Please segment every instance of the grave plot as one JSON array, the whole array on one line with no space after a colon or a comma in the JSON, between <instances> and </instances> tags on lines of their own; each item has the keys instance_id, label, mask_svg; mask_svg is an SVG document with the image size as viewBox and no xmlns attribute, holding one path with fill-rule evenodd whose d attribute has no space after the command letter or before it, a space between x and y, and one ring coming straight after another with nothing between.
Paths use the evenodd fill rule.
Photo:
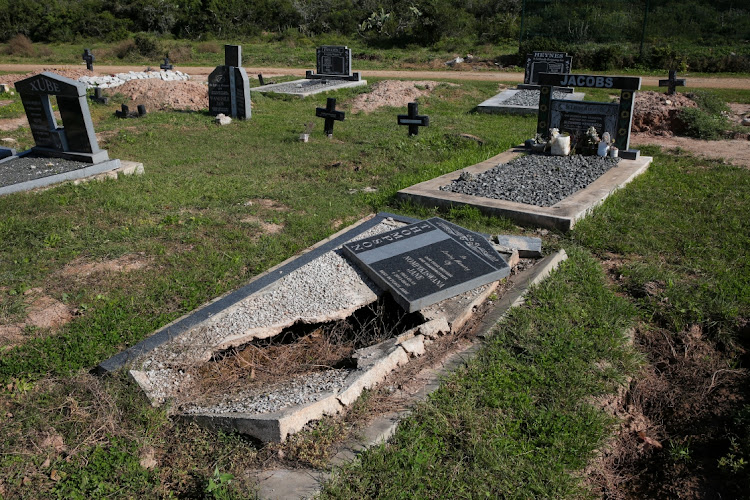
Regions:
<instances>
[{"instance_id":1,"label":"grave plot","mask_svg":"<svg viewBox=\"0 0 750 500\"><path fill-rule=\"evenodd\" d=\"M322 46L317 48L316 55L316 72L307 71L305 79L275 84L263 85L249 89L253 92L272 92L295 95L303 97L333 90L367 85L367 80L362 80L358 72L352 72L351 65L351 49L345 46Z\"/></svg>"},{"instance_id":2,"label":"grave plot","mask_svg":"<svg viewBox=\"0 0 750 500\"><path fill-rule=\"evenodd\" d=\"M45 72L16 82L15 87L21 98L35 143L31 149L20 153L13 150L0 148L0 195L43 187L69 180L82 179L99 175L116 176L120 173L142 173L143 165L131 162L121 163L119 159L110 160L107 151L99 148L91 118L84 84L49 72ZM60 126L54 113L51 98L56 101L62 122Z\"/></svg>"},{"instance_id":3,"label":"grave plot","mask_svg":"<svg viewBox=\"0 0 750 500\"><path fill-rule=\"evenodd\" d=\"M460 332L475 311L498 287L499 280L510 274L510 267L485 237L438 219L421 221L382 213L324 241L308 252L267 272L245 287L215 301L155 333L152 337L99 365L103 373L125 366L155 406L169 401L172 414L206 425L246 433L264 441L281 441L313 420L336 413L353 403L363 391L383 381L392 370L423 354L439 337ZM381 289L359 266L379 267L371 257L387 257L389 253L400 257L402 270L392 262L387 266L399 282L397 291L394 280L386 279ZM379 246L375 254L358 253L359 265L345 256L344 244L355 254L357 247ZM454 291L433 282L437 275L454 287ZM413 292L413 307L404 308L404 296ZM523 260L524 267L532 265L533 260ZM518 251L514 252L513 264L518 263Z\"/></svg>"},{"instance_id":4,"label":"grave plot","mask_svg":"<svg viewBox=\"0 0 750 500\"><path fill-rule=\"evenodd\" d=\"M520 223L564 231L568 231L593 208L603 202L612 192L624 186L647 169L652 161L651 157L642 156L635 160L621 159L616 163L604 158L600 161L578 155L566 157L557 157L528 155L522 160L512 163L514 159L527 153L526 149L518 148L500 154L476 165L423 182L399 191L397 197L427 206L448 208L467 205L476 207L485 214L506 217Z\"/></svg>"},{"instance_id":5,"label":"grave plot","mask_svg":"<svg viewBox=\"0 0 750 500\"><path fill-rule=\"evenodd\" d=\"M525 115L538 113L540 96L539 75L543 73L569 74L572 66L572 57L562 52L537 51L526 56L524 83L517 85L517 89L508 89L479 104L476 109L481 112L492 113L520 114ZM553 99L576 101L583 101L585 94L580 92L575 92L572 87L556 87L553 92Z\"/></svg>"}]
</instances>

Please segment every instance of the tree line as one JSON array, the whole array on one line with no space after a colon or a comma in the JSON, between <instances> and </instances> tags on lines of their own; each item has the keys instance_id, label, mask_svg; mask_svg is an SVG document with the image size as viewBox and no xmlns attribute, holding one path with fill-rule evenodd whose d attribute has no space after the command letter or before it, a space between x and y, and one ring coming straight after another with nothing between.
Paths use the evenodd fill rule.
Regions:
<instances>
[{"instance_id":1,"label":"tree line","mask_svg":"<svg viewBox=\"0 0 750 500\"><path fill-rule=\"evenodd\" d=\"M632 42L645 33L649 42L669 40L697 43L746 44L750 36L750 6L746 0L602 0L595 2L570 0L195 0L0 0L0 41L6 41L20 32L35 42L71 42L93 38L109 41L121 40L140 32L194 40L247 38L269 31L283 36L311 36L329 33L360 37L373 46L433 45L440 42L454 42L463 45L506 42L537 37L577 43L619 43L624 38Z\"/></svg>"}]
</instances>

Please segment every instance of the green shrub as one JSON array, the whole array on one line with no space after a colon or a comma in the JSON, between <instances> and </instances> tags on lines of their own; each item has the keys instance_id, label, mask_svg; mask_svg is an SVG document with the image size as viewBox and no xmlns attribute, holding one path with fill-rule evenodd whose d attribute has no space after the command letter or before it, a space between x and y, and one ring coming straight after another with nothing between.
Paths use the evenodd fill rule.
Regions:
<instances>
[{"instance_id":1,"label":"green shrub","mask_svg":"<svg viewBox=\"0 0 750 500\"><path fill-rule=\"evenodd\" d=\"M712 92L699 90L685 94L697 104L699 108L707 113L714 115L719 115L726 112L729 112L730 110L726 103L716 94Z\"/></svg>"},{"instance_id":2,"label":"green shrub","mask_svg":"<svg viewBox=\"0 0 750 500\"><path fill-rule=\"evenodd\" d=\"M677 122L676 131L681 135L707 140L717 140L724 137L730 126L727 118L720 114L711 114L699 108L681 108L677 114Z\"/></svg>"},{"instance_id":3,"label":"green shrub","mask_svg":"<svg viewBox=\"0 0 750 500\"><path fill-rule=\"evenodd\" d=\"M145 57L157 57L162 54L162 50L160 42L156 38L143 33L137 33L133 39L136 50L139 54Z\"/></svg>"}]
</instances>

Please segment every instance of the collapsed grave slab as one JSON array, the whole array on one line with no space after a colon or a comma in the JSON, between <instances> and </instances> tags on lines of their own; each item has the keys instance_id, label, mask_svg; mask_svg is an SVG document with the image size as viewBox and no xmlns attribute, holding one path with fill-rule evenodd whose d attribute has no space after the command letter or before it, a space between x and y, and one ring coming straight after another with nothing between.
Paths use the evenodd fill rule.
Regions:
<instances>
[{"instance_id":1,"label":"collapsed grave slab","mask_svg":"<svg viewBox=\"0 0 750 500\"><path fill-rule=\"evenodd\" d=\"M653 158L641 156L634 160L621 159L619 163L582 189L549 206L539 206L528 203L495 199L448 191L441 189L458 178L460 174L456 172L451 173L423 182L397 192L398 198L431 207L439 207L449 209L453 207L472 206L489 215L505 217L523 224L527 224L565 231L569 230L592 209L600 204L614 191L624 186L636 177L646 171ZM478 175L507 162L527 151L520 148L507 151L485 161L461 170L467 175Z\"/></svg>"},{"instance_id":2,"label":"collapsed grave slab","mask_svg":"<svg viewBox=\"0 0 750 500\"><path fill-rule=\"evenodd\" d=\"M341 244L394 230L416 221L406 218L380 216L337 235L313 250L270 271L239 293L234 292L197 311L195 320L188 316L165 328L156 342L147 341L100 365L100 371L117 369L127 362L132 376L155 405L172 398L185 402L185 398L195 386L194 374L200 367L214 362L215 356L235 347L240 348L255 339L268 338L295 324L328 322L347 318L355 311L378 300L383 291L341 253ZM213 426L245 432L264 440L278 441L298 430L310 420L338 411L356 399L362 390L378 383L395 367L422 353L426 342L431 338L461 328L475 306L486 298L498 285L495 281L435 304L425 310L424 323L382 344L357 351L355 368L337 368L319 373L325 383L299 400L278 393L247 395L237 393L207 405L174 405L186 409L180 416ZM462 251L473 250L480 253L492 248L488 241L480 242L473 239L477 235L445 223L443 231L454 231L454 236L461 241ZM277 402L270 406L262 400L269 397ZM308 387L313 379L305 379Z\"/></svg>"}]
</instances>

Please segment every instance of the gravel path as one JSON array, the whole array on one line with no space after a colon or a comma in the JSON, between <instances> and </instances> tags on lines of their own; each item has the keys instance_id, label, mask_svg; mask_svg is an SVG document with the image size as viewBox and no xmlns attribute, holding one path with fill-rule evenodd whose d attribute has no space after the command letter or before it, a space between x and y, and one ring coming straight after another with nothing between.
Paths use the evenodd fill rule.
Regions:
<instances>
[{"instance_id":1,"label":"gravel path","mask_svg":"<svg viewBox=\"0 0 750 500\"><path fill-rule=\"evenodd\" d=\"M41 178L47 177L80 169L92 165L88 163L57 158L53 158L29 157L27 156L0 163L0 187L3 187Z\"/></svg>"},{"instance_id":2,"label":"gravel path","mask_svg":"<svg viewBox=\"0 0 750 500\"><path fill-rule=\"evenodd\" d=\"M566 157L535 155L524 155L504 164L499 165L481 174L474 176L462 174L459 179L439 189L446 191L509 201L545 207L551 206L555 204L587 186L617 164L620 159L605 157L575 155Z\"/></svg>"}]
</instances>

